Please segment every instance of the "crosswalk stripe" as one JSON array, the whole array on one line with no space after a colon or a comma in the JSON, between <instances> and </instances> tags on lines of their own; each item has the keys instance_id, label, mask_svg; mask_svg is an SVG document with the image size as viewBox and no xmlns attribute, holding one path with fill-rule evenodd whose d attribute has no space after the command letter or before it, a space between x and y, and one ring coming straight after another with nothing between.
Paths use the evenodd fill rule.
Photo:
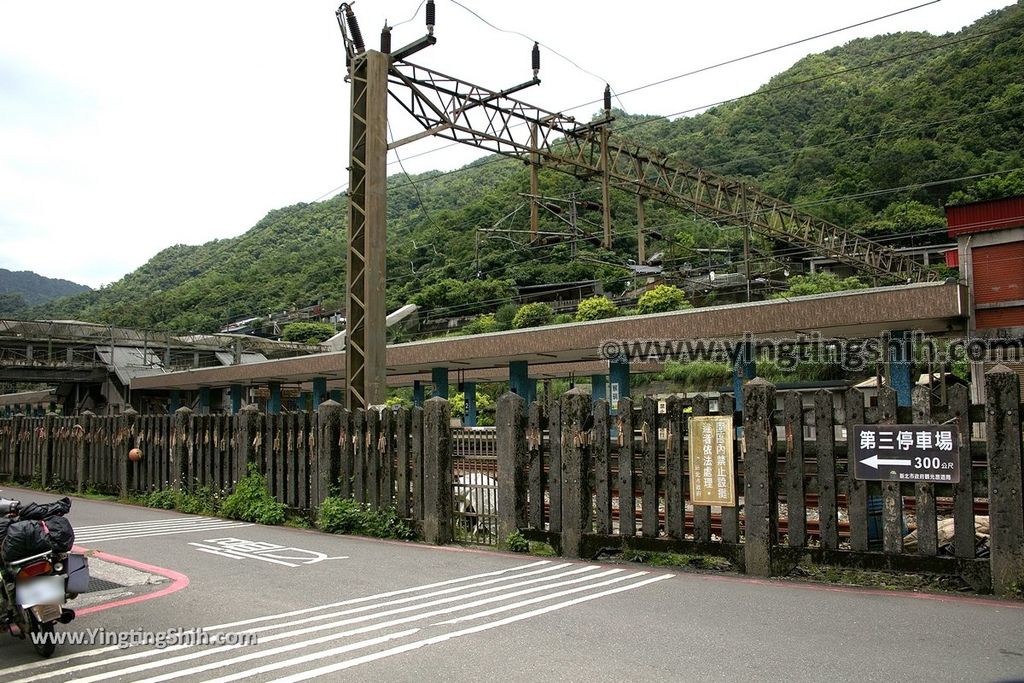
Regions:
<instances>
[{"instance_id":1,"label":"crosswalk stripe","mask_svg":"<svg viewBox=\"0 0 1024 683\"><path fill-rule=\"evenodd\" d=\"M254 524L224 521L216 524L198 525L193 527L169 530L143 531L132 533L105 535L76 535L76 543L80 544L153 537L218 530L250 527Z\"/></svg>"},{"instance_id":2,"label":"crosswalk stripe","mask_svg":"<svg viewBox=\"0 0 1024 683\"><path fill-rule=\"evenodd\" d=\"M80 527L83 530L88 530L121 529L134 527L167 524L190 524L198 522L211 521L218 520L219 518L204 516L186 516L178 517L173 517L151 520L146 520L96 525L88 525Z\"/></svg>"},{"instance_id":3,"label":"crosswalk stripe","mask_svg":"<svg viewBox=\"0 0 1024 683\"><path fill-rule=\"evenodd\" d=\"M518 573L523 570L551 564L551 560L541 560L530 563L466 576L357 598L349 599L329 604L294 610L288 612L252 618L204 627L204 631L219 631L246 625L295 616L346 605L363 603L368 601L413 593L417 591L453 585L482 578ZM93 656L121 650L118 646L114 645L59 656L46 660L32 662L3 670L8 675L68 662Z\"/></svg>"},{"instance_id":4,"label":"crosswalk stripe","mask_svg":"<svg viewBox=\"0 0 1024 683\"><path fill-rule=\"evenodd\" d=\"M488 630L609 595L634 589L670 578L670 575L661 575L633 584L567 601L528 612L508 617L504 619L425 639L358 658L322 667L275 680L270 683L297 683L313 678L321 677L338 671L399 654L425 646Z\"/></svg>"},{"instance_id":5,"label":"crosswalk stripe","mask_svg":"<svg viewBox=\"0 0 1024 683\"><path fill-rule=\"evenodd\" d=\"M283 681L302 681L474 633L667 579L672 575L649 576L647 572L607 566L542 561L278 614L267 615L208 627L204 631L260 634L258 643L250 646L182 644L109 655L119 647L104 647L1 670L5 683L26 683L56 674L81 683L142 678L136 683L159 683L188 677L192 680L208 672L216 683L223 683L278 672ZM470 621L478 622L463 628L457 626ZM12 681L16 673L27 677Z\"/></svg>"}]
</instances>

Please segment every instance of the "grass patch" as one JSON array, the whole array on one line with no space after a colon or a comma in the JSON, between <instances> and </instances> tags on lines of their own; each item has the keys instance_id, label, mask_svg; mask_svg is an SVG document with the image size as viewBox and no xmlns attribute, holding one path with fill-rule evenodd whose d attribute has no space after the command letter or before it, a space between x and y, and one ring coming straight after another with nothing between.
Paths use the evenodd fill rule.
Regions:
<instances>
[{"instance_id":1,"label":"grass patch","mask_svg":"<svg viewBox=\"0 0 1024 683\"><path fill-rule=\"evenodd\" d=\"M529 543L529 554L541 557L556 557L557 553L553 547L547 543L543 542L530 542Z\"/></svg>"},{"instance_id":2,"label":"grass patch","mask_svg":"<svg viewBox=\"0 0 1024 683\"><path fill-rule=\"evenodd\" d=\"M733 565L727 560L721 557L702 555L657 552L626 549L621 553L621 558L626 561L640 563L655 567L664 567L685 568L718 571L726 571L734 569Z\"/></svg>"},{"instance_id":3,"label":"grass patch","mask_svg":"<svg viewBox=\"0 0 1024 683\"><path fill-rule=\"evenodd\" d=\"M796 566L789 574L789 578L839 585L855 586L897 591L970 591L971 587L958 576L918 573L896 572L857 569L807 563Z\"/></svg>"}]
</instances>

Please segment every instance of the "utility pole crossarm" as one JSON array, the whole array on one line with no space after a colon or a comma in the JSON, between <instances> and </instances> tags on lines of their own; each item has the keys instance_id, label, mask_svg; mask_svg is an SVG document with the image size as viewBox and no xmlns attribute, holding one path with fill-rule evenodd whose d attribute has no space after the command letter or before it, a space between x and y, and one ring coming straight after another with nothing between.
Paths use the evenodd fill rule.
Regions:
<instances>
[{"instance_id":1,"label":"utility pole crossarm","mask_svg":"<svg viewBox=\"0 0 1024 683\"><path fill-rule=\"evenodd\" d=\"M395 146L431 134L589 179L607 174L608 182L616 188L690 210L722 224L747 225L757 234L793 244L876 276L906 282L927 281L937 277L931 271L886 246L850 232L741 183L668 158L666 154L603 135L607 166L602 165L602 131L608 124L607 118L587 125L563 114L544 110L509 96L539 82L537 78L505 90L495 91L407 62L393 62L389 72L390 96L422 125L424 132L391 144Z\"/></svg>"}]
</instances>

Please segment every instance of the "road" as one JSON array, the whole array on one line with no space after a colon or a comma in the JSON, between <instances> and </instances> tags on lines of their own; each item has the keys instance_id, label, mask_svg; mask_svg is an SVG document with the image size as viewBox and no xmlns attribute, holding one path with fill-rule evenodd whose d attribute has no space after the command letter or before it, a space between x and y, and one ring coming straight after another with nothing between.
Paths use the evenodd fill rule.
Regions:
<instances>
[{"instance_id":1,"label":"road","mask_svg":"<svg viewBox=\"0 0 1024 683\"><path fill-rule=\"evenodd\" d=\"M142 646L60 645L52 660L40 660L27 642L0 637L0 681L301 681L305 680L462 681L688 681L727 680L990 681L1024 679L1024 604L953 596L930 596L656 570L634 565L589 563L329 535L307 530L251 525L76 498L71 515L81 546L97 551L103 568L127 564L126 574L167 576L161 582L82 596L92 606L64 631L118 633L141 629L155 633L202 627L209 634L249 632L259 637L257 645ZM54 496L7 488L4 493L26 502L53 500Z\"/></svg>"}]
</instances>

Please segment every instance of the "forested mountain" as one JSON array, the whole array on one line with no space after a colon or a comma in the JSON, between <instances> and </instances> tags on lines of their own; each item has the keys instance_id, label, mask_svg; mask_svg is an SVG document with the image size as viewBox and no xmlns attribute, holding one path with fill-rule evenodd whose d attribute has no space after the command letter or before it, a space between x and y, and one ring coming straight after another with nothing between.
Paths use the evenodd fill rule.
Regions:
<instances>
[{"instance_id":1,"label":"forested mountain","mask_svg":"<svg viewBox=\"0 0 1024 683\"><path fill-rule=\"evenodd\" d=\"M13 271L0 268L0 317L16 317L25 312L29 306L40 304L62 297L89 290L86 286L65 280L45 277L30 271Z\"/></svg>"},{"instance_id":2,"label":"forested mountain","mask_svg":"<svg viewBox=\"0 0 1024 683\"><path fill-rule=\"evenodd\" d=\"M612 131L716 173L740 178L824 218L898 246L945 241L943 204L1024 192L1024 12L1024 2L990 14L957 34L898 33L859 40L803 59L752 94L689 118L617 114ZM632 195L614 194L615 249L605 252L586 240L530 245L516 232L529 226L523 193L529 188L526 168L516 161L490 156L453 172L389 178L388 306L392 309L411 300L430 310L466 313L492 310L508 299L513 286L599 278L610 291L622 291L631 280L625 265L635 254L635 209ZM34 315L198 331L216 330L231 318L344 297L345 197L274 210L243 236L195 246L173 246L115 284L35 308ZM733 258L709 264L704 247L740 251L742 233L651 202L646 221L656 234L648 252L661 251L668 279L695 277L702 267L726 272L737 267ZM596 200L600 190L571 177L547 171L541 173L541 192L547 196ZM783 277L780 262L799 255L786 247L754 240L759 269ZM579 226L590 235L600 233L600 214L582 210ZM545 210L542 229L566 231L565 221ZM511 232L478 232L497 227Z\"/></svg>"}]
</instances>

